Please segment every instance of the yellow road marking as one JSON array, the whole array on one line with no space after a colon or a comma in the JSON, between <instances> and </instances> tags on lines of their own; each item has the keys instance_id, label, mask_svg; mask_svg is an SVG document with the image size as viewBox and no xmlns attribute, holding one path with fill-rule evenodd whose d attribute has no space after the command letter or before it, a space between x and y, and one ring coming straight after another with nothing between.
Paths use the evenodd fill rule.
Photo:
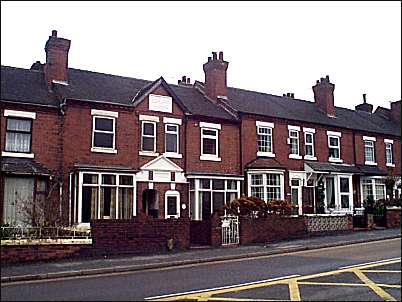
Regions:
<instances>
[{"instance_id":1,"label":"yellow road marking","mask_svg":"<svg viewBox=\"0 0 402 302\"><path fill-rule=\"evenodd\" d=\"M361 270L359 271L366 273L364 272L373 273L401 273L401 270Z\"/></svg>"},{"instance_id":2,"label":"yellow road marking","mask_svg":"<svg viewBox=\"0 0 402 302\"><path fill-rule=\"evenodd\" d=\"M395 301L395 299L380 287L393 288L401 288L401 285L377 284L364 275L362 271L377 271L370 269L377 267L401 262L400 258L393 258L384 260L367 263L360 265L355 265L341 269L304 276L293 276L286 279L275 280L264 282L254 282L243 284L236 286L231 286L215 289L179 294L168 295L151 298L146 298L146 300L159 301L189 300L206 301L211 300L215 301L220 300L235 300L231 298L216 297L216 295L270 286L280 284L288 285L289 289L290 299L293 301L300 301L301 298L298 284L342 286L368 287L385 300L390 301ZM305 280L321 277L337 275L348 272L356 274L363 283L364 284L348 283L309 282ZM248 299L236 300L239 301L250 301ZM392 270L391 272L401 272ZM256 299L249 299L253 301Z\"/></svg>"},{"instance_id":3,"label":"yellow road marking","mask_svg":"<svg viewBox=\"0 0 402 302\"><path fill-rule=\"evenodd\" d=\"M300 293L299 288L297 282L298 281L294 279L290 279L288 287L289 285L290 300L293 301L301 301Z\"/></svg>"},{"instance_id":4,"label":"yellow road marking","mask_svg":"<svg viewBox=\"0 0 402 302\"><path fill-rule=\"evenodd\" d=\"M287 300L275 300L257 299L252 299L240 298L222 297L210 297L208 301L289 301Z\"/></svg>"},{"instance_id":5,"label":"yellow road marking","mask_svg":"<svg viewBox=\"0 0 402 302\"><path fill-rule=\"evenodd\" d=\"M353 271L359 279L369 286L375 293L383 299L387 301L396 301L396 299L394 298L385 291L380 287L376 284L363 273L357 269Z\"/></svg>"}]
</instances>

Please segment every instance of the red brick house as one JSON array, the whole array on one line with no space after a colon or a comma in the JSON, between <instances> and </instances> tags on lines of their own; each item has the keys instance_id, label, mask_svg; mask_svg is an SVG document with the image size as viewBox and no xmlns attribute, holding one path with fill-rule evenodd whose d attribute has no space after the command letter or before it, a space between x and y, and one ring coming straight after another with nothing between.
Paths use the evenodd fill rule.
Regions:
<instances>
[{"instance_id":1,"label":"red brick house","mask_svg":"<svg viewBox=\"0 0 402 302\"><path fill-rule=\"evenodd\" d=\"M170 218L189 216L194 220L206 220L213 211L242 194L257 196L265 200L287 199L299 206L299 214L316 212L316 187L321 184L325 189L325 212L348 213L360 207L369 194L380 200L386 196L384 181L389 174L399 177L396 184L400 189L401 161L401 101L392 103L390 109L380 107L373 113L372 106L365 101L352 110L334 106L334 86L327 77L319 80L313 88L315 100L311 102L295 99L292 94L278 96L228 87L226 79L228 64L223 58L223 53L213 54L204 65L205 81L192 83L185 76L175 85L167 83L162 77L154 81L149 81L68 68L69 41L58 37L54 30L45 45L46 63L35 62L30 69L1 66L1 133L0 137L1 159L1 223L25 223L18 206L32 199L31 207L46 199L47 211L57 215L65 225L86 225L93 219L121 219L136 216L141 212L153 217Z\"/></svg>"}]
</instances>

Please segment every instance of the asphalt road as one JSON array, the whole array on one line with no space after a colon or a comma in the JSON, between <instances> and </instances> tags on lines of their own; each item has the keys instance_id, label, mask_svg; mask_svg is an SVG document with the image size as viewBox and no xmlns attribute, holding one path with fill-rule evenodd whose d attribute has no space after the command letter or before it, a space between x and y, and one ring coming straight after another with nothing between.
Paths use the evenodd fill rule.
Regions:
<instances>
[{"instance_id":1,"label":"asphalt road","mask_svg":"<svg viewBox=\"0 0 402 302\"><path fill-rule=\"evenodd\" d=\"M51 280L42 280L1 284L1 301L16 300L20 301L79 300L154 300L201 299L206 297L210 300L238 299L323 300L329 301L338 300L354 300L372 301L401 299L401 275L400 270L401 238L388 240L277 255L264 256L253 259L230 260L223 263L213 263L126 273L118 273L101 276L85 276ZM341 267L366 264L349 269L340 269ZM198 290L206 290L199 295ZM377 261L388 260L389 261L373 263Z\"/></svg>"}]
</instances>

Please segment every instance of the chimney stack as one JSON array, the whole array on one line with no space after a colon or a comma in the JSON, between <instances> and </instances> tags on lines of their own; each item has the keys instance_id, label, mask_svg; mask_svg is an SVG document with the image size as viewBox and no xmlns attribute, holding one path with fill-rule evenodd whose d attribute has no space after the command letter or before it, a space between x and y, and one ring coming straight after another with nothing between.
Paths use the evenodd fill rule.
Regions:
<instances>
[{"instance_id":1,"label":"chimney stack","mask_svg":"<svg viewBox=\"0 0 402 302\"><path fill-rule=\"evenodd\" d=\"M182 76L182 78L178 80L178 85L185 86L190 86L192 85L191 82L190 78L185 76Z\"/></svg>"},{"instance_id":2,"label":"chimney stack","mask_svg":"<svg viewBox=\"0 0 402 302\"><path fill-rule=\"evenodd\" d=\"M363 103L355 106L355 110L358 111L362 111L367 112L371 114L373 111L373 106L372 104L368 104L366 98L366 94L363 94Z\"/></svg>"},{"instance_id":3,"label":"chimney stack","mask_svg":"<svg viewBox=\"0 0 402 302\"><path fill-rule=\"evenodd\" d=\"M50 90L52 87L52 80L68 83L68 54L71 42L70 40L65 39L57 37L57 31L52 29L52 34L47 41L45 46L46 58L46 62L44 70L45 72L45 79Z\"/></svg>"},{"instance_id":4,"label":"chimney stack","mask_svg":"<svg viewBox=\"0 0 402 302\"><path fill-rule=\"evenodd\" d=\"M392 120L400 124L401 122L401 100L398 101L392 102L391 103L391 109L390 114L391 120Z\"/></svg>"},{"instance_id":5,"label":"chimney stack","mask_svg":"<svg viewBox=\"0 0 402 302\"><path fill-rule=\"evenodd\" d=\"M203 65L203 69L205 74L205 92L207 96L213 100L216 100L217 98L222 96L225 97L227 96L227 74L228 62L224 61L223 56L223 52L219 52L219 59L216 52L212 52L212 58L208 56L208 62Z\"/></svg>"},{"instance_id":6,"label":"chimney stack","mask_svg":"<svg viewBox=\"0 0 402 302\"><path fill-rule=\"evenodd\" d=\"M335 84L330 83L328 74L326 77L316 81L316 85L312 87L314 94L315 104L318 109L322 111L329 116L335 116L334 96L334 92Z\"/></svg>"}]
</instances>

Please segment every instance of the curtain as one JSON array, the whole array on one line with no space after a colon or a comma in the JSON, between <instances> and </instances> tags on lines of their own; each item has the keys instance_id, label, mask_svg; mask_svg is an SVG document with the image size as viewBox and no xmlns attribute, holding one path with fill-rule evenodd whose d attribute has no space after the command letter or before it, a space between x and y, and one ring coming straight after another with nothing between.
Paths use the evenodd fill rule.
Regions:
<instances>
[{"instance_id":1,"label":"curtain","mask_svg":"<svg viewBox=\"0 0 402 302\"><path fill-rule=\"evenodd\" d=\"M129 219L132 217L133 207L133 188L128 188L122 187L124 188L119 188L119 218L122 219Z\"/></svg>"},{"instance_id":2,"label":"curtain","mask_svg":"<svg viewBox=\"0 0 402 302\"><path fill-rule=\"evenodd\" d=\"M8 119L7 122L6 145L5 147L6 151L17 152L30 152L30 148L31 134L30 135L31 127L31 121L27 120L12 119ZM29 132L27 133L22 133L10 132L12 131L18 131Z\"/></svg>"}]
</instances>

